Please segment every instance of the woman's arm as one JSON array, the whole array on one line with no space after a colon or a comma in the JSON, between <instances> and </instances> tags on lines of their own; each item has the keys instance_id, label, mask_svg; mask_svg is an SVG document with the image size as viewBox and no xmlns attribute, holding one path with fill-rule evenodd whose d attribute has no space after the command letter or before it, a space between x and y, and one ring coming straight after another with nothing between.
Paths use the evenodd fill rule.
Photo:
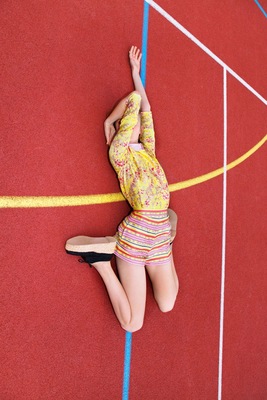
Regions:
<instances>
[{"instance_id":1,"label":"woman's arm","mask_svg":"<svg viewBox=\"0 0 267 400\"><path fill-rule=\"evenodd\" d=\"M140 106L141 112L150 111L150 105L144 88L140 76L140 66L141 56L140 50L136 46L132 46L129 52L129 56L132 73L132 76L135 89L141 96L141 108ZM116 132L114 125L113 126L114 122L122 118L127 105L128 97L130 96L127 96L118 103L111 113L107 118L104 123L104 128L106 141L109 146Z\"/></svg>"},{"instance_id":2,"label":"woman's arm","mask_svg":"<svg viewBox=\"0 0 267 400\"><path fill-rule=\"evenodd\" d=\"M135 89L135 90L139 92L141 96L141 111L150 111L150 104L147 97L143 84L140 77L140 63L142 55L139 50L136 46L132 46L129 52L130 66L131 64L132 73L132 77Z\"/></svg>"},{"instance_id":3,"label":"woman's arm","mask_svg":"<svg viewBox=\"0 0 267 400\"><path fill-rule=\"evenodd\" d=\"M140 66L141 56L140 50L136 46L132 46L129 53L130 63L132 70L132 75L135 88L141 96L141 125L140 140L143 144L145 149L154 155L155 155L155 136L153 124L153 120L150 105L144 88L140 76Z\"/></svg>"},{"instance_id":4,"label":"woman's arm","mask_svg":"<svg viewBox=\"0 0 267 400\"><path fill-rule=\"evenodd\" d=\"M111 142L116 131L114 126L114 122L122 118L123 115L125 111L128 99L128 95L118 103L111 113L104 122L104 128L106 140L109 146Z\"/></svg>"},{"instance_id":5,"label":"woman's arm","mask_svg":"<svg viewBox=\"0 0 267 400\"><path fill-rule=\"evenodd\" d=\"M125 111L122 118L120 122L120 126L110 146L109 154L109 158L113 167L119 175L121 168L123 168L127 162L127 158L128 148L131 138L133 130L136 125L138 121L138 116L140 108L141 98L140 94L135 91L129 95Z\"/></svg>"}]
</instances>

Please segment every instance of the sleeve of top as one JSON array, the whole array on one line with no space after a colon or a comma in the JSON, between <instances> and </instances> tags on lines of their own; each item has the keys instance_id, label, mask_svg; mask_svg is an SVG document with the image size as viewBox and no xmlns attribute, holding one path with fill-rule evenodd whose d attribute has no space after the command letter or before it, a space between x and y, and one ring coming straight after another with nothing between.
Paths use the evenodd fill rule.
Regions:
<instances>
[{"instance_id":1,"label":"sleeve of top","mask_svg":"<svg viewBox=\"0 0 267 400\"><path fill-rule=\"evenodd\" d=\"M138 121L138 116L140 108L141 98L140 94L133 92L129 96L127 101L126 108L120 123L120 127L113 140L110 147L109 154L110 161L114 169L118 173L121 167L125 165L126 161L126 157L130 140L131 140L132 131Z\"/></svg>"},{"instance_id":2,"label":"sleeve of top","mask_svg":"<svg viewBox=\"0 0 267 400\"><path fill-rule=\"evenodd\" d=\"M141 112L141 129L140 140L146 150L153 153L155 156L155 134L154 130L152 113L151 111L147 111L145 112Z\"/></svg>"}]
</instances>

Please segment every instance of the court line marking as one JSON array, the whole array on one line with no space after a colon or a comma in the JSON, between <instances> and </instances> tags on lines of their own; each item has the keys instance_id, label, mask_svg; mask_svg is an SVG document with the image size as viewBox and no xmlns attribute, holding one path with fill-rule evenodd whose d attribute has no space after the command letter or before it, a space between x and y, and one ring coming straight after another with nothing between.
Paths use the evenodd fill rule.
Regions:
<instances>
[{"instance_id":1,"label":"court line marking","mask_svg":"<svg viewBox=\"0 0 267 400\"><path fill-rule=\"evenodd\" d=\"M261 5L258 0L254 0L254 1L259 8L266 18L267 18L267 14L264 9Z\"/></svg>"},{"instance_id":2,"label":"court line marking","mask_svg":"<svg viewBox=\"0 0 267 400\"><path fill-rule=\"evenodd\" d=\"M124 364L123 385L122 400L129 400L130 378L131 374L130 373L131 360L132 342L132 332L126 332L125 337L125 345ZM142 48L141 71L141 80L145 88L146 86L146 66L147 60L148 38L148 33L149 11L149 5L144 1L143 17L142 40Z\"/></svg>"},{"instance_id":3,"label":"court line marking","mask_svg":"<svg viewBox=\"0 0 267 400\"><path fill-rule=\"evenodd\" d=\"M142 37L142 48L141 53L142 51L141 66L141 79L144 87L146 87L146 71L147 57L147 53L148 47L147 49L148 37L148 31L149 11L149 5L145 0L144 2L143 20Z\"/></svg>"},{"instance_id":4,"label":"court line marking","mask_svg":"<svg viewBox=\"0 0 267 400\"><path fill-rule=\"evenodd\" d=\"M101 204L125 201L124 196L120 193L95 194L91 195L69 196L0 196L0 208L35 208L56 207L79 206L83 206ZM223 173L225 167L222 167L202 175L191 179L172 184L169 184L169 188L170 192L173 192L185 189L199 184L217 177ZM227 172L246 160L264 145L267 140L267 133L259 142L248 151L232 162L227 165Z\"/></svg>"},{"instance_id":5,"label":"court line marking","mask_svg":"<svg viewBox=\"0 0 267 400\"><path fill-rule=\"evenodd\" d=\"M126 332L125 337L125 341L124 360L124 368L123 383L123 387L122 400L128 400L129 396L130 376L131 356L132 337L132 333L130 332Z\"/></svg>"},{"instance_id":6,"label":"court line marking","mask_svg":"<svg viewBox=\"0 0 267 400\"><path fill-rule=\"evenodd\" d=\"M223 155L224 159L223 174L223 195L222 230L222 253L221 276L221 284L220 307L219 349L218 376L218 400L222 400L222 381L223 359L223 346L224 324L224 306L225 284L226 255L226 236L227 232L226 228L227 208L227 72L225 68L223 70L223 97L224 119L223 128L224 132Z\"/></svg>"},{"instance_id":7,"label":"court line marking","mask_svg":"<svg viewBox=\"0 0 267 400\"><path fill-rule=\"evenodd\" d=\"M260 100L267 106L267 100L261 95L250 85L234 71L225 63L217 56L206 46L201 42L192 34L177 21L153 0L144 0L148 3L166 19L186 36L191 40L221 66L226 69L228 73L229 73L233 76L243 85L250 91Z\"/></svg>"}]
</instances>

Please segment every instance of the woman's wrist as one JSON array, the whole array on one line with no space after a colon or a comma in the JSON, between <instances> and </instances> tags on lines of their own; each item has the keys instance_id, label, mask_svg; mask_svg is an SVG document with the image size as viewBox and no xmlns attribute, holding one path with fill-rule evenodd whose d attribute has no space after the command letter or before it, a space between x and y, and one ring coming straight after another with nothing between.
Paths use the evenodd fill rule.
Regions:
<instances>
[{"instance_id":1,"label":"woman's wrist","mask_svg":"<svg viewBox=\"0 0 267 400\"><path fill-rule=\"evenodd\" d=\"M139 76L140 75L139 72L140 72L138 68L134 67L132 67L132 76L134 77L135 76Z\"/></svg>"}]
</instances>

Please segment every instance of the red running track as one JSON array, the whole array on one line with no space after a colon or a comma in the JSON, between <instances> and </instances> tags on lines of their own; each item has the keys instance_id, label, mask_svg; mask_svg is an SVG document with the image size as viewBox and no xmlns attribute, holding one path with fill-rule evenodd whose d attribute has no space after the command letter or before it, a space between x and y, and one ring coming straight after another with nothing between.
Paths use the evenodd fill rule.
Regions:
<instances>
[{"instance_id":1,"label":"red running track","mask_svg":"<svg viewBox=\"0 0 267 400\"><path fill-rule=\"evenodd\" d=\"M116 176L108 162L102 122L116 100L132 89L126 54L131 44L141 45L143 2L103 2L76 0L38 2L27 0L23 2L4 2L1 6L2 67L1 92L1 196L62 196L119 192ZM114 234L118 224L130 209L125 202L78 207L46 208L1 208L1 315L2 355L0 397L4 400L121 399L125 334L116 321L100 278L96 273L65 254L64 243L67 238L79 234L98 236ZM179 297L172 313L162 315L155 305L149 283L145 324L143 329L133 335L130 392L130 400L204 400L218 398L219 341L221 296L223 175L203 183L171 194L171 206L179 214L179 232L175 242L174 252L180 283ZM245 161L227 173L226 267L224 301L224 331L222 377L222 398L226 400L264 400L267 396L266 373L266 239L266 144ZM157 136L157 153L171 184L199 176L223 166L223 69L212 59L155 10L150 8L147 71L147 90L153 107ZM187 2L162 0L159 5L203 43L266 99L266 19L254 2L225 1L223 5L212 0ZM266 105L227 73L227 94L228 162L232 162L249 150L266 135Z\"/></svg>"}]
</instances>

